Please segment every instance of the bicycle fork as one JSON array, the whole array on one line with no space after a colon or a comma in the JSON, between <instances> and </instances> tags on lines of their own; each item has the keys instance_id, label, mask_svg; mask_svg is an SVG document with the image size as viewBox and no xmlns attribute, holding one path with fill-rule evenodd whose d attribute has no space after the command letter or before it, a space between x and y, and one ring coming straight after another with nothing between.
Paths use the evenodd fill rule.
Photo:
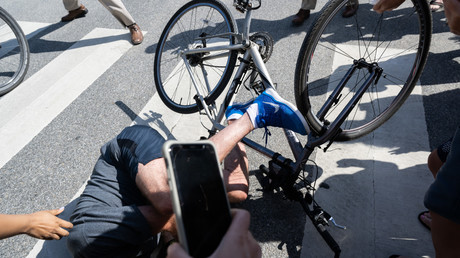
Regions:
<instances>
[{"instance_id":1,"label":"bicycle fork","mask_svg":"<svg viewBox=\"0 0 460 258\"><path fill-rule=\"evenodd\" d=\"M357 105L360 100L372 83L377 84L384 70L375 63L367 63L363 58L358 60L355 60L353 64L334 90L318 113L318 119L323 122L323 129L318 140L319 144L321 144L329 140L333 140L336 135L340 132L340 127L356 105ZM362 68L369 70L369 76L360 87L334 121L331 123L325 119L326 115L333 106L339 102L342 95L341 93L345 86L356 71L358 69L364 69Z\"/></svg>"}]
</instances>

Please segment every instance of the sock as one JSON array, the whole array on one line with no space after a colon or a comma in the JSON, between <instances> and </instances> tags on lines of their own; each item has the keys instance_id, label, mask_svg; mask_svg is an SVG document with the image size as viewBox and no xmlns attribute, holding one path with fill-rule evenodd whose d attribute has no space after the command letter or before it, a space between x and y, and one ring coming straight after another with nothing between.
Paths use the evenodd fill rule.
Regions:
<instances>
[{"instance_id":1,"label":"sock","mask_svg":"<svg viewBox=\"0 0 460 258\"><path fill-rule=\"evenodd\" d=\"M252 124L254 128L255 129L259 128L256 122L256 117L257 117L259 113L259 109L257 103L254 103L250 105L246 111L248 114Z\"/></svg>"}]
</instances>

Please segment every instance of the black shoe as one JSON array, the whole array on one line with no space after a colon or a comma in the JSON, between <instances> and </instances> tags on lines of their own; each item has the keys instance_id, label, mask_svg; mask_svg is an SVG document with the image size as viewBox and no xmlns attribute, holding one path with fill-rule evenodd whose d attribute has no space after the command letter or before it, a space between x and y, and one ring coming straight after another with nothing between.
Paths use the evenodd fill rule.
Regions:
<instances>
[{"instance_id":1,"label":"black shoe","mask_svg":"<svg viewBox=\"0 0 460 258\"><path fill-rule=\"evenodd\" d=\"M310 10L308 10L300 9L292 21L292 23L294 26L298 26L302 25L304 21L308 19L310 15Z\"/></svg>"},{"instance_id":2,"label":"black shoe","mask_svg":"<svg viewBox=\"0 0 460 258\"><path fill-rule=\"evenodd\" d=\"M80 7L74 10L70 11L69 11L68 15L65 16L61 18L61 21L64 22L68 22L73 20L77 18L83 17L88 13L88 9L83 5L80 6Z\"/></svg>"},{"instance_id":3,"label":"black shoe","mask_svg":"<svg viewBox=\"0 0 460 258\"><path fill-rule=\"evenodd\" d=\"M358 10L359 4L349 4L351 5L346 5L343 12L342 13L342 17L347 18L351 17L356 14L357 10Z\"/></svg>"}]
</instances>

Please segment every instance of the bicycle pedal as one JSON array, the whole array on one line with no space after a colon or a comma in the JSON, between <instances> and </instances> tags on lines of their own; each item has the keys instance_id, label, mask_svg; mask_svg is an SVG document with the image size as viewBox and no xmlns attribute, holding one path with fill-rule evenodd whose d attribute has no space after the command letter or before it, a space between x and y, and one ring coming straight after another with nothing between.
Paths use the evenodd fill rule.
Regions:
<instances>
[{"instance_id":1,"label":"bicycle pedal","mask_svg":"<svg viewBox=\"0 0 460 258\"><path fill-rule=\"evenodd\" d=\"M264 90L265 92L265 88L262 82L262 81L258 80L260 81L253 82L251 85L251 88L257 92L259 94L261 94Z\"/></svg>"}]
</instances>

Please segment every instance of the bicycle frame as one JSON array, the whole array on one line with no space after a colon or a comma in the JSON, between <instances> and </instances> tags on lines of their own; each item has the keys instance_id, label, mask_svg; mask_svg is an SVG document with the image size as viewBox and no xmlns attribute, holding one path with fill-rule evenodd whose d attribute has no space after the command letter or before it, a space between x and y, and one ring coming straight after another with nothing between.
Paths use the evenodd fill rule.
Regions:
<instances>
[{"instance_id":1,"label":"bicycle frame","mask_svg":"<svg viewBox=\"0 0 460 258\"><path fill-rule=\"evenodd\" d=\"M193 84L197 92L197 104L202 108L213 125L210 134L214 134L225 127L222 123L227 108L234 100L251 63L255 66L265 88L275 88L258 49L258 45L250 40L249 36L252 11L249 7L246 11L244 26L242 33L228 33L198 38L196 40L231 36L237 38L237 43L224 46L214 46L183 50L180 54L192 79ZM335 253L337 257L340 253L340 248L335 241L324 228L328 220L337 226L331 215L323 215L323 210L315 203L312 211L309 206L312 202L304 199L302 193L294 187L300 173L304 168L305 164L316 147L330 141L329 146L340 131L340 127L355 106L372 83L378 80L381 74L381 68L374 64L367 63L363 60L357 60L349 69L346 75L340 82L321 109L318 117L323 117L340 97L341 92L356 70L364 68L369 70L370 75L357 91L354 96L333 122L328 125L323 125L323 132L317 136L307 129L308 133L307 142L304 147L293 131L284 129L285 135L295 159L295 162L247 138L243 138L242 142L250 148L271 159L279 168L274 173L283 176L283 181L279 183L285 194L290 199L299 201L317 229L330 247ZM242 52L243 56L228 91L217 113L215 103L208 103L198 87L190 66L185 55L205 53L210 53L224 50L237 50ZM219 55L204 57L208 60L219 57ZM202 68L205 76L207 72Z\"/></svg>"},{"instance_id":2,"label":"bicycle frame","mask_svg":"<svg viewBox=\"0 0 460 258\"><path fill-rule=\"evenodd\" d=\"M214 126L210 131L213 133L226 127L221 124L224 118L226 108L234 101L238 89L241 85L243 77L250 62L253 62L260 76L263 84L265 88L274 88L274 85L255 43L250 41L249 36L252 10L248 9L246 13L243 32L241 34L235 33L229 33L199 38L196 40L218 37L226 37L230 35L236 37L239 43L225 46L215 46L184 50L180 54L187 68L191 77L199 99L199 103ZM220 51L224 50L236 50L243 51L243 56L230 87L218 112L211 112L210 105L215 110L214 103L207 103L205 99L196 84L190 65L186 59L186 55ZM296 161L291 167L297 176L301 170L303 165L309 157L315 148L334 138L339 131L341 125L351 111L374 80L378 79L381 72L379 67L374 64L368 64L361 60L359 60L351 67L346 75L338 85L320 111L320 118L328 111L339 96L342 90L357 68L368 68L371 72L371 76L366 80L350 102L332 123L328 126L324 126L324 132L320 135L312 135L308 130L309 138L304 148L293 131L288 130L284 130L288 142ZM284 164L287 159L280 155L275 155L275 152L249 139L244 138L243 143L267 157L272 159L276 156L277 163ZM219 55L206 57L207 60L219 57Z\"/></svg>"}]
</instances>

